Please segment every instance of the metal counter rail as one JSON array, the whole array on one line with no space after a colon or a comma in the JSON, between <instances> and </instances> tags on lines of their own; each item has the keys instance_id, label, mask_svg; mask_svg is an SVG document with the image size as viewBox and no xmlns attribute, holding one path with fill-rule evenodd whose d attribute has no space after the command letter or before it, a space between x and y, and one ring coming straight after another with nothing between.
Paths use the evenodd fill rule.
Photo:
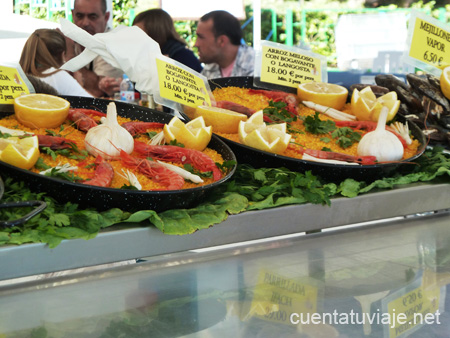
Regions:
<instances>
[{"instance_id":1,"label":"metal counter rail","mask_svg":"<svg viewBox=\"0 0 450 338\"><path fill-rule=\"evenodd\" d=\"M330 206L308 204L287 206L259 211L252 211L230 216L226 221L190 235L178 236L164 234L154 227L144 227L139 224L122 224L103 231L96 238L89 240L66 240L53 250L42 244L27 244L19 246L0 246L0 280L15 278L58 271L122 261L139 258L241 242L303 232L310 232L333 227L443 210L450 209L450 184L418 184L402 188L362 195L354 198L339 198L333 199Z\"/></svg>"}]
</instances>

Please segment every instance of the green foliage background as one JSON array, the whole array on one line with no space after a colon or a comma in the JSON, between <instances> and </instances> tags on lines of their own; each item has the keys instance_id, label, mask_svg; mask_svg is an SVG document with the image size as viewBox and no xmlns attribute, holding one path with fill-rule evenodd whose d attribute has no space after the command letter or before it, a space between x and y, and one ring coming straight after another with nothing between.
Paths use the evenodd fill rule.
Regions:
<instances>
[{"instance_id":1,"label":"green foliage background","mask_svg":"<svg viewBox=\"0 0 450 338\"><path fill-rule=\"evenodd\" d=\"M261 18L261 39L268 39L281 43L287 43L288 21L287 11L292 11L292 45L306 44L315 52L327 57L329 67L336 67L335 25L338 21L339 16L346 13L359 13L370 10L376 10L372 8L367 8L369 1L361 2L357 5L353 2L346 1L324 0L309 1L305 0L263 0ZM158 6L159 2L155 0L113 0L113 25L131 25L135 15L144 10ZM445 12L439 9L435 1L424 2L420 1L407 4L409 8L419 9L434 17L448 22L450 15L450 5L445 5ZM49 17L45 7L38 7L31 10L28 4L21 4L19 9L21 14L29 14L33 17L55 21L65 16L64 11L53 12ZM175 21L176 28L192 49L195 42L196 21L189 20L187 21ZM251 46L253 41L252 0L245 0L245 8L246 18L242 21L245 41ZM405 6L405 2L397 1L397 4L391 4L375 9L381 11L395 11L400 9L405 10L400 6ZM305 10L306 26L305 32L301 32L301 24L302 10ZM276 15L276 33L272 34L272 15ZM267 8L276 8L271 11ZM441 18L444 13L445 18Z\"/></svg>"}]
</instances>

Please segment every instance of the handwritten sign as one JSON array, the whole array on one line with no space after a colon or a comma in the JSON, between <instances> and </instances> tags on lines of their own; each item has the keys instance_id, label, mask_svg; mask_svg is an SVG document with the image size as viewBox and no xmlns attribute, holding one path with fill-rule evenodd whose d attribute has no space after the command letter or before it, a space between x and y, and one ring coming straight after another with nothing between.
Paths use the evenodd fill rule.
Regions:
<instances>
[{"instance_id":1,"label":"handwritten sign","mask_svg":"<svg viewBox=\"0 0 450 338\"><path fill-rule=\"evenodd\" d=\"M0 64L0 105L11 105L14 103L14 99L23 93L29 94L30 92L29 86L31 86L32 90L31 92L35 92L32 87L25 79L26 79L21 69L20 70L16 67L2 66Z\"/></svg>"},{"instance_id":2,"label":"handwritten sign","mask_svg":"<svg viewBox=\"0 0 450 338\"><path fill-rule=\"evenodd\" d=\"M441 22L420 12L413 11L409 22L408 43L409 47L406 55L404 55L405 62L410 63L417 67L438 75L441 69L450 64L450 28Z\"/></svg>"},{"instance_id":3,"label":"handwritten sign","mask_svg":"<svg viewBox=\"0 0 450 338\"><path fill-rule=\"evenodd\" d=\"M318 288L305 279L301 281L288 278L266 270L261 270L258 276L258 283L254 290L252 301L248 312L253 316L268 321L291 325L290 319L291 313L313 313L317 311Z\"/></svg>"},{"instance_id":4,"label":"handwritten sign","mask_svg":"<svg viewBox=\"0 0 450 338\"><path fill-rule=\"evenodd\" d=\"M255 62L255 77L260 77L261 82L269 83L282 86L297 88L298 84L315 81L316 82L327 82L326 62L326 58L320 55L295 47L291 47L267 41L261 42L261 51L256 54L257 59Z\"/></svg>"},{"instance_id":5,"label":"handwritten sign","mask_svg":"<svg viewBox=\"0 0 450 338\"><path fill-rule=\"evenodd\" d=\"M162 98L173 101L191 107L196 107L200 105L206 105L211 106L211 101L205 83L203 79L182 67L176 65L176 64L158 58L156 59L159 84L159 93Z\"/></svg>"}]
</instances>

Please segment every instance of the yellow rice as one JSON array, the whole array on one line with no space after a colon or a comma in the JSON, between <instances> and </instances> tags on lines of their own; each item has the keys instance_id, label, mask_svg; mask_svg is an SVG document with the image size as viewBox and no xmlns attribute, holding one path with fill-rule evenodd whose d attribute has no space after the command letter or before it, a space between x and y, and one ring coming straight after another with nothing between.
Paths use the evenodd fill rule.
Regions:
<instances>
[{"instance_id":1,"label":"yellow rice","mask_svg":"<svg viewBox=\"0 0 450 338\"><path fill-rule=\"evenodd\" d=\"M14 114L0 120L0 124L5 127L12 129L19 129L33 134L42 135L46 135L50 130L74 142L80 151L85 150L84 139L86 133L78 130L67 120L63 125L64 128L61 132L60 128L51 128L31 129L21 124L15 119ZM51 167L55 167L59 165L68 164L72 166L76 166L79 168L73 174L85 180L92 178L95 170L92 165L95 161L95 157L89 155L83 160L72 159L62 155L58 155L54 160L50 155L41 152L40 156L47 165ZM123 175L122 169L131 171L138 179L142 186L142 190L166 190L167 188L142 174L136 170L131 169L122 165L121 161L120 160L109 161L113 167L115 172L111 187L114 188L120 188L125 185L131 185L127 180L119 175ZM215 163L223 163L223 158L218 152L207 147L203 152L209 156ZM189 181L185 181L182 189L186 189L209 184L214 182L213 178L208 178L202 177L204 182L199 184L193 183ZM142 142L148 142L149 138L145 135L141 135L135 139ZM119 124L133 120L118 116L118 120ZM152 128L147 130L149 132L153 131L158 133L162 131L162 128ZM96 116L91 117L99 122L101 117ZM37 173L40 171L34 167L30 170ZM183 165L176 163L166 162L182 167ZM134 151L131 156L138 156Z\"/></svg>"},{"instance_id":2,"label":"yellow rice","mask_svg":"<svg viewBox=\"0 0 450 338\"><path fill-rule=\"evenodd\" d=\"M304 133L292 132L288 131L292 136L291 141L296 143L289 146L281 155L300 159L302 159L301 148L319 150L327 148L334 152L355 156L357 156L357 151L358 143L356 142L347 148L343 148L337 144L335 140L331 138L331 134L314 134L306 132L302 122L299 118L297 121L289 123L290 126ZM252 109L258 111L268 107L270 99L262 94L249 94L249 89L236 87L232 87L216 88L213 92L216 101L231 101ZM403 159L408 159L415 155L420 145L418 140L413 140L413 143L405 148ZM299 107L299 116L315 115L315 111L300 104ZM232 134L216 133L226 138L239 143L239 139L238 134ZM350 104L346 104L343 110L345 112L351 114L351 109ZM320 120L335 120L321 113ZM327 142L320 140L327 137L331 141Z\"/></svg>"}]
</instances>

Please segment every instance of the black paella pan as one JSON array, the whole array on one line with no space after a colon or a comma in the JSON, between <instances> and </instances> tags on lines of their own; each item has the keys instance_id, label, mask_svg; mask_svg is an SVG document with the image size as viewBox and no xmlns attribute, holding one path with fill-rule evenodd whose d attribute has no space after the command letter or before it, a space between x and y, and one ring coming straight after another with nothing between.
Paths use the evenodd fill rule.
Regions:
<instances>
[{"instance_id":1,"label":"black paella pan","mask_svg":"<svg viewBox=\"0 0 450 338\"><path fill-rule=\"evenodd\" d=\"M68 202L76 203L83 208L93 207L100 211L112 208L119 208L125 211L152 210L159 212L170 209L185 208L193 207L203 201L214 188L228 180L234 173L236 165L221 179L211 184L187 189L160 191L147 191L120 189L99 187L65 181L60 179L45 176L21 169L0 161L0 168L1 172L19 181L24 181L31 191L44 192L63 203ZM174 115L143 107L115 101L118 115L147 122L157 122L168 123ZM73 108L86 108L105 112L110 100L81 97L62 96L68 100ZM236 161L236 157L228 146L221 140L217 136L213 135L208 147L215 150L222 155L224 161Z\"/></svg>"},{"instance_id":2,"label":"black paella pan","mask_svg":"<svg viewBox=\"0 0 450 338\"><path fill-rule=\"evenodd\" d=\"M414 160L421 156L425 150L426 146L426 137L418 126L398 115L398 120L403 123L407 122L410 130L412 134L421 144L416 155L406 160L393 163L387 163L371 165L351 165L333 164L310 161L298 159L262 151L219 136L234 152L239 163L246 163L251 165L256 168L268 167L269 168L285 167L293 171L301 172L310 171L315 174L328 181L338 182L348 178L352 178L356 180L369 182L396 172L406 173L414 167ZM254 86L253 81L254 77L232 77L228 78L221 78L209 80L211 90L218 88L234 86L235 87L259 89L265 89ZM284 88L277 88L278 91Z\"/></svg>"}]
</instances>

